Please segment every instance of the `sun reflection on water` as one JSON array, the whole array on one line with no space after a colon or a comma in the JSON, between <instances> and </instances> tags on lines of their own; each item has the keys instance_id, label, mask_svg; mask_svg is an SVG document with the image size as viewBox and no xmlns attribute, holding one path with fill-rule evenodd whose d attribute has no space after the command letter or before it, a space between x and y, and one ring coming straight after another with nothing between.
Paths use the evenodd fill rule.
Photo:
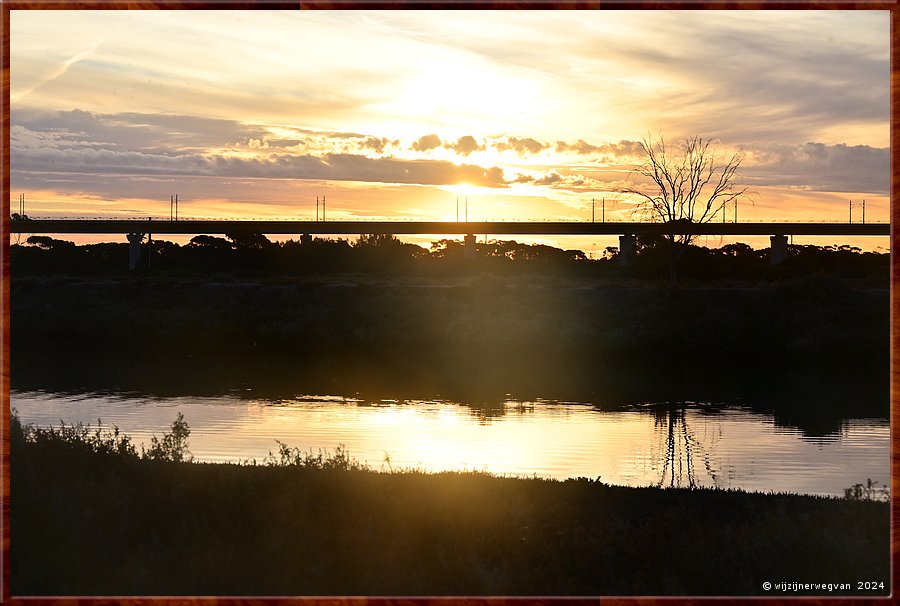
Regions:
<instances>
[{"instance_id":1,"label":"sun reflection on water","mask_svg":"<svg viewBox=\"0 0 900 606\"><path fill-rule=\"evenodd\" d=\"M661 403L606 409L594 404L507 398L493 403L468 405L439 399L369 400L357 396L310 395L274 400L235 396L203 398L151 398L122 395L13 392L11 400L24 422L42 425L77 422L115 424L140 443L163 433L179 411L191 425L190 448L198 461L233 461L260 460L277 448L276 440L304 450L333 452L339 444L345 445L351 456L375 469L383 469L387 460L392 470L414 468L432 472L474 470L525 476L600 478L605 483L637 486L737 488L842 495L843 489L868 477L886 482L889 468L889 425L887 420L845 419L836 435L806 437L800 429L778 426L772 416L734 407L692 402Z\"/></svg>"}]
</instances>

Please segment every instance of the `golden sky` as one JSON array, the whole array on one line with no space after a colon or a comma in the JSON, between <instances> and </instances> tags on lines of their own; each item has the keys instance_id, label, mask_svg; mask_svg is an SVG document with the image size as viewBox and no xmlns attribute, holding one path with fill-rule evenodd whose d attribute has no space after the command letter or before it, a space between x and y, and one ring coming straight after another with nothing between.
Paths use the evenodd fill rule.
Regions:
<instances>
[{"instance_id":1,"label":"golden sky","mask_svg":"<svg viewBox=\"0 0 900 606\"><path fill-rule=\"evenodd\" d=\"M29 216L168 216L170 195L178 192L182 217L315 218L315 196L328 195L329 219L455 219L457 198L469 200L469 220L590 220L592 199L606 199L606 220L631 220L635 202L618 192L641 159L639 142L648 135L674 141L696 133L715 140L720 154L746 153L739 178L757 194L740 208L740 220L846 221L849 201L867 199L867 221L889 220L889 12L881 11L41 11L11 11L11 191L14 199L24 192Z\"/></svg>"}]
</instances>

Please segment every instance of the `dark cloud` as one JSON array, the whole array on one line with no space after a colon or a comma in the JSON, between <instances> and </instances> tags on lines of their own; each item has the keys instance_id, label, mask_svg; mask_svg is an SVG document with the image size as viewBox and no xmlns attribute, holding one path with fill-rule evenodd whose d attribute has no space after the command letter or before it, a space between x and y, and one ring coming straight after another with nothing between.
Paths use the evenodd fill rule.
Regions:
<instances>
[{"instance_id":1,"label":"dark cloud","mask_svg":"<svg viewBox=\"0 0 900 606\"><path fill-rule=\"evenodd\" d=\"M435 134L429 134L421 137L411 145L411 149L415 151L426 151L441 146L441 139Z\"/></svg>"},{"instance_id":2,"label":"dark cloud","mask_svg":"<svg viewBox=\"0 0 900 606\"><path fill-rule=\"evenodd\" d=\"M230 120L178 115L125 113L115 114L97 114L81 110L53 112L24 109L17 109L11 113L11 126L29 131L39 133L54 133L62 140L81 145L85 143L100 144L107 150L149 151L174 155L186 150L225 146L230 142L241 141L246 144L253 140L261 141L269 137L268 131L262 127L244 124Z\"/></svg>"},{"instance_id":3,"label":"dark cloud","mask_svg":"<svg viewBox=\"0 0 900 606\"><path fill-rule=\"evenodd\" d=\"M246 124L231 120L182 115L128 113L100 114L77 109L69 111L43 111L27 109L15 109L11 116L12 148L22 148L51 146L58 149L80 149L86 147L97 147L112 151L134 151L175 156L213 148L234 147L245 147L253 149L282 149L300 146L374 149L380 153L388 143L397 146L399 142L357 133L338 131L320 131L289 127L290 132L306 137L279 138L263 126Z\"/></svg>"},{"instance_id":4,"label":"dark cloud","mask_svg":"<svg viewBox=\"0 0 900 606\"><path fill-rule=\"evenodd\" d=\"M369 136L360 144L364 148L372 149L378 153L382 153L387 145L393 143L386 138L378 138L373 136Z\"/></svg>"},{"instance_id":5,"label":"dark cloud","mask_svg":"<svg viewBox=\"0 0 900 606\"><path fill-rule=\"evenodd\" d=\"M511 150L522 156L537 153L550 146L531 138L506 137L505 139L496 141L493 146L500 151Z\"/></svg>"},{"instance_id":6,"label":"dark cloud","mask_svg":"<svg viewBox=\"0 0 900 606\"><path fill-rule=\"evenodd\" d=\"M570 151L581 154L587 154L599 151L599 147L587 143L583 140L578 140L575 144L569 144L562 141L558 141L555 148L557 152L566 152Z\"/></svg>"},{"instance_id":7,"label":"dark cloud","mask_svg":"<svg viewBox=\"0 0 900 606\"><path fill-rule=\"evenodd\" d=\"M321 157L308 155L276 154L255 158L193 154L176 157L138 152L116 152L108 150L87 148L76 151L51 149L39 150L15 150L11 155L11 170L17 173L78 173L153 176L196 176L364 181L386 183L437 185L464 183L486 187L502 187L506 185L502 169L466 164L460 166L446 161L404 160L392 158L374 158L353 154L327 154Z\"/></svg>"},{"instance_id":8,"label":"dark cloud","mask_svg":"<svg viewBox=\"0 0 900 606\"><path fill-rule=\"evenodd\" d=\"M502 169L468 164L458 166L450 162L401 160L390 157L371 158L356 152L370 149L382 153L388 145L399 146L399 141L351 133L318 132L299 129L290 130L310 134L306 142L295 139L279 139L263 128L232 121L182 116L131 114L98 114L76 110L67 112L15 111L11 132L11 170L19 176L54 175L59 178L68 174L131 175L137 177L198 176L216 177L338 180L437 185L464 183L489 187L506 186ZM285 153L286 148L294 148L301 144L322 148L323 137L325 150L337 148L341 153ZM261 152L259 156L249 157L210 152L230 145ZM428 135L417 142L418 149L430 149L441 144L437 135ZM466 150L474 141L463 137L456 143ZM333 146L326 144L330 136L344 141Z\"/></svg>"},{"instance_id":9,"label":"dark cloud","mask_svg":"<svg viewBox=\"0 0 900 606\"><path fill-rule=\"evenodd\" d=\"M485 149L484 145L477 142L472 136L468 135L461 137L454 143L446 143L445 147L452 149L459 154L466 156L476 151L481 151Z\"/></svg>"},{"instance_id":10,"label":"dark cloud","mask_svg":"<svg viewBox=\"0 0 900 606\"><path fill-rule=\"evenodd\" d=\"M562 141L558 141L555 148L557 152L573 152L582 155L594 154L617 157L640 155L643 153L641 143L637 141L633 141L623 140L617 143L603 143L600 145L592 145L580 139L574 143L569 143Z\"/></svg>"},{"instance_id":11,"label":"dark cloud","mask_svg":"<svg viewBox=\"0 0 900 606\"><path fill-rule=\"evenodd\" d=\"M563 181L563 177L557 173L551 172L541 178L533 181L534 185L551 185L559 183Z\"/></svg>"},{"instance_id":12,"label":"dark cloud","mask_svg":"<svg viewBox=\"0 0 900 606\"><path fill-rule=\"evenodd\" d=\"M875 148L868 146L829 145L811 142L799 146L778 145L750 146L744 150L747 156L740 172L746 180L754 184L773 186L807 187L818 191L888 193L890 188L890 148Z\"/></svg>"}]
</instances>

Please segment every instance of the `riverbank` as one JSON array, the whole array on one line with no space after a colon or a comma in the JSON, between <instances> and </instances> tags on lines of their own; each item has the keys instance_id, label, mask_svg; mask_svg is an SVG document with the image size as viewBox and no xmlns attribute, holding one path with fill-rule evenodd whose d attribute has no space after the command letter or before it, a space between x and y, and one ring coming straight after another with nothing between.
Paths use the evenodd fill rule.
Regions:
<instances>
[{"instance_id":1,"label":"riverbank","mask_svg":"<svg viewBox=\"0 0 900 606\"><path fill-rule=\"evenodd\" d=\"M585 478L565 481L495 477L478 473L378 472L360 467L345 453L323 458L276 453L269 465L196 464L142 459L120 446L122 438L97 442L87 438L28 440L14 422L11 438L11 573L12 595L866 595L889 594L889 508L886 503L721 491L615 487ZM849 591L766 592L763 582L849 583ZM884 581L884 589L860 591L859 580Z\"/></svg>"},{"instance_id":2,"label":"riverbank","mask_svg":"<svg viewBox=\"0 0 900 606\"><path fill-rule=\"evenodd\" d=\"M671 290L633 283L611 283L571 278L484 275L449 279L384 278L361 276L303 278L238 276L180 277L147 275L127 278L19 277L11 282L12 387L17 388L160 390L176 384L191 392L247 386L264 389L283 384L288 394L305 385L340 386L342 391L413 389L417 391L477 397L482 392L505 394L513 390L572 395L640 384L671 394L670 384L681 381L688 386L738 382L759 383L752 376L785 377L806 372L862 377L856 384L888 377L889 290L855 288L822 276L753 287L687 287Z\"/></svg>"}]
</instances>

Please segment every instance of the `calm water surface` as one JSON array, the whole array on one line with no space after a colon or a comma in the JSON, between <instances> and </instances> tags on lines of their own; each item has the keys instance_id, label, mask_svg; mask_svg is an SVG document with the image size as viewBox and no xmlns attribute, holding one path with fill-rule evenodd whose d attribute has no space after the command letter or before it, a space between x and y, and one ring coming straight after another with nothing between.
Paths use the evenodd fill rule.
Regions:
<instances>
[{"instance_id":1,"label":"calm water surface","mask_svg":"<svg viewBox=\"0 0 900 606\"><path fill-rule=\"evenodd\" d=\"M118 426L138 443L149 445L151 435L162 436L180 411L191 427L190 448L196 460L234 462L264 458L279 448L275 440L312 452L345 444L351 456L377 469L416 467L431 471L454 470L484 470L499 474L536 475L561 478L584 476L619 485L705 486L762 491L780 491L843 496L843 489L870 478L884 485L889 479L889 425L886 419L846 419L838 433L823 437L807 437L798 429L775 426L773 417L738 408L692 402L675 408L647 405L609 411L590 404L546 400L528 401L508 400L488 409L439 400L366 401L348 397L311 395L281 400L252 399L248 394L214 398L186 397L167 398L89 393L75 394L13 391L10 400L23 422L44 426L78 422Z\"/></svg>"}]
</instances>

